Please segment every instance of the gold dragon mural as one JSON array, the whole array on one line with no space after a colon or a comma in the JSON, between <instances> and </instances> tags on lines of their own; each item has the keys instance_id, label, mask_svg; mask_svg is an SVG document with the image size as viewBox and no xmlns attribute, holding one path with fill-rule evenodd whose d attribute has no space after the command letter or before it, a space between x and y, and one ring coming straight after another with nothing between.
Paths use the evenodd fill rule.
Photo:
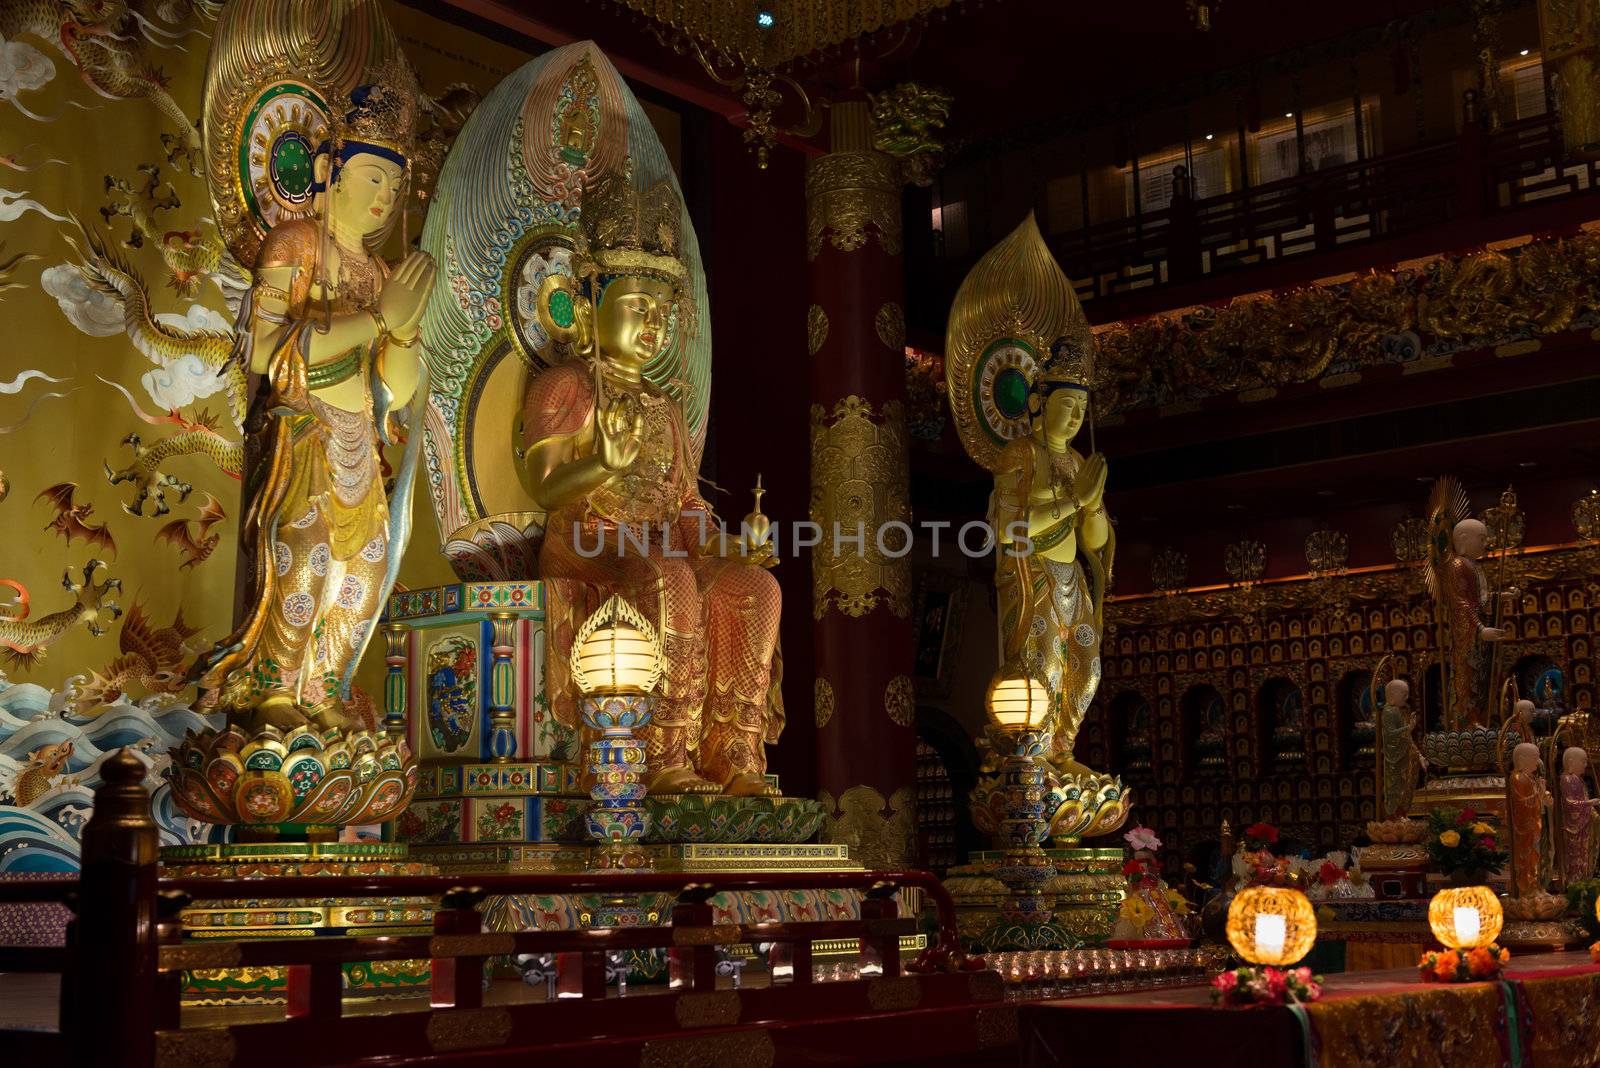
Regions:
<instances>
[{"instance_id":1,"label":"gold dragon mural","mask_svg":"<svg viewBox=\"0 0 1600 1068\"><path fill-rule=\"evenodd\" d=\"M245 413L250 385L230 357L234 313L250 277L228 253L207 195L198 129L206 56L222 4L205 0L17 0L0 6L0 323L0 614L0 668L8 681L67 691L66 705L80 714L160 693L187 700L186 668L232 621ZM424 190L472 103L529 55L394 3L382 4L430 101L418 169ZM450 574L428 537L407 557L402 583L446 582ZM381 675L368 673L366 690L381 684ZM414 239L422 202L412 204Z\"/></svg>"}]
</instances>

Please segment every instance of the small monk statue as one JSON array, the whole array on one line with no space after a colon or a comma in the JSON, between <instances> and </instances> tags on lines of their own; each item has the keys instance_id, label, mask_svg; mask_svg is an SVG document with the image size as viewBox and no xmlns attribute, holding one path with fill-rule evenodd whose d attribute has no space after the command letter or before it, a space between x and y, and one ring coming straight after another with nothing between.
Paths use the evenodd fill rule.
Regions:
<instances>
[{"instance_id":1,"label":"small monk statue","mask_svg":"<svg viewBox=\"0 0 1600 1068\"><path fill-rule=\"evenodd\" d=\"M1511 888L1513 897L1527 897L1543 889L1540 878L1540 853L1545 811L1553 801L1539 773L1540 758L1537 745L1523 741L1513 749L1513 769L1507 781L1507 817L1512 833L1512 869Z\"/></svg>"},{"instance_id":2,"label":"small monk statue","mask_svg":"<svg viewBox=\"0 0 1600 1068\"><path fill-rule=\"evenodd\" d=\"M1489 668L1483 645L1503 640L1504 629L1492 626L1491 593L1480 561L1487 547L1487 529L1481 521L1469 518L1456 523L1452 536L1453 552L1447 564L1446 588L1441 593L1440 609L1446 622L1448 649L1448 684L1446 696L1446 725L1451 729L1460 729L1462 725L1483 726L1488 702Z\"/></svg>"},{"instance_id":3,"label":"small monk statue","mask_svg":"<svg viewBox=\"0 0 1600 1068\"><path fill-rule=\"evenodd\" d=\"M1381 773L1381 794L1378 818L1382 821L1404 817L1410 807L1418 773L1426 769L1426 764L1414 741L1415 715L1409 711L1409 685L1404 679L1393 679L1386 685L1383 707L1380 714L1379 741L1382 762Z\"/></svg>"},{"instance_id":4,"label":"small monk statue","mask_svg":"<svg viewBox=\"0 0 1600 1068\"><path fill-rule=\"evenodd\" d=\"M1571 746L1563 752L1560 782L1560 841L1562 856L1562 885L1569 886L1588 878L1593 872L1593 833L1595 822L1595 809L1600 806L1600 799L1591 799L1586 778L1588 755L1583 747Z\"/></svg>"},{"instance_id":5,"label":"small monk statue","mask_svg":"<svg viewBox=\"0 0 1600 1068\"><path fill-rule=\"evenodd\" d=\"M552 274L537 295L537 315L548 334L569 344L581 358L536 373L526 388L519 429L524 485L549 516L538 567L549 588L553 648L547 681L555 717L576 726L575 696L562 647L602 594L618 593L644 613L663 637L664 673L651 723L646 729L649 793L767 794L765 744L775 743L784 723L776 665L781 593L767 567L774 563L765 517L752 512L738 536L723 535L699 490L684 413L677 401L645 380L642 370L668 346L670 330L687 329L680 307L687 271L679 247L682 219L676 192L665 184L641 191L622 176L603 179L584 190L580 219L586 244L574 258L577 278Z\"/></svg>"},{"instance_id":6,"label":"small monk statue","mask_svg":"<svg viewBox=\"0 0 1600 1068\"><path fill-rule=\"evenodd\" d=\"M1533 727L1533 718L1536 708L1533 701L1526 699L1519 699L1514 703L1511 729L1522 741L1531 742L1537 742Z\"/></svg>"}]
</instances>

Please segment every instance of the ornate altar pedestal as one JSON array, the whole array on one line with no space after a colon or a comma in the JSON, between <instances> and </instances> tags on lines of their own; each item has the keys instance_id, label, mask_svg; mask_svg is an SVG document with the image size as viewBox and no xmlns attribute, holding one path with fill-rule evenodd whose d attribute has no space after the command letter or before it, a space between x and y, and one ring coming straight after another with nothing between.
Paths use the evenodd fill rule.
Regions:
<instances>
[{"instance_id":1,"label":"ornate altar pedestal","mask_svg":"<svg viewBox=\"0 0 1600 1068\"><path fill-rule=\"evenodd\" d=\"M258 938L425 934L431 932L434 906L427 898L388 898L353 901L315 897L315 878L346 875L425 875L437 872L433 865L409 857L406 845L393 843L303 843L283 842L164 847L161 854L166 876L189 878L300 877L308 879L307 898L266 903L249 900L195 901L180 912L185 942L208 943L212 953L196 953L200 965L183 973L183 1003L197 1005L284 1002L289 978L285 967L227 968L227 943ZM415 994L429 983L429 966L426 960L346 964L343 984L346 997L379 997Z\"/></svg>"},{"instance_id":2,"label":"ornate altar pedestal","mask_svg":"<svg viewBox=\"0 0 1600 1068\"><path fill-rule=\"evenodd\" d=\"M1427 897L1426 878L1429 858L1425 847L1421 842L1395 843L1376 842L1360 849L1361 868L1369 877L1377 898L1389 901L1397 901Z\"/></svg>"},{"instance_id":3,"label":"ornate altar pedestal","mask_svg":"<svg viewBox=\"0 0 1600 1068\"><path fill-rule=\"evenodd\" d=\"M1433 766L1445 768L1445 772L1429 775L1425 784L1414 795L1410 814L1419 818L1438 808L1470 808L1497 823L1502 821L1505 813L1505 781L1500 762L1520 736L1502 737L1499 732L1488 728L1468 728L1454 731L1430 731L1422 736L1421 753Z\"/></svg>"},{"instance_id":4,"label":"ornate altar pedestal","mask_svg":"<svg viewBox=\"0 0 1600 1068\"><path fill-rule=\"evenodd\" d=\"M396 593L389 599L383 628L387 644L386 727L405 730L423 766L414 800L391 826L394 838L409 845L411 856L449 874L580 872L587 869L596 846L587 835L586 816L592 802L584 778L580 735L553 720L545 687L546 626L544 585L536 582L474 582ZM844 845L810 843L824 816L823 806L808 798L657 795L644 798L650 826L641 846L654 870L697 873L862 871ZM669 894L609 901L598 895L520 895L487 901L484 925L491 931L568 928L655 922L672 908ZM711 901L721 924L854 918L859 900L843 891L721 894ZM642 959L633 961L633 981L658 979L665 971ZM813 959L856 954L858 946L814 946ZM902 939L902 951L915 952L927 943L922 935ZM730 955L750 957L751 946L729 946ZM902 900L902 915L914 915L919 902Z\"/></svg>"},{"instance_id":5,"label":"ornate altar pedestal","mask_svg":"<svg viewBox=\"0 0 1600 1068\"><path fill-rule=\"evenodd\" d=\"M1045 897L1055 901L1047 937L1062 944L1049 946L1042 944L1020 948L1071 948L1078 945L1102 943L1109 938L1125 893L1126 880L1120 872L1126 856L1121 848L1072 847L1043 850L1058 873L1045 886ZM968 947L1007 948L988 944L1005 929L1003 913L1010 893L995 873L1007 858L1004 850L973 852L969 864L950 869L944 882L957 904L959 933Z\"/></svg>"}]
</instances>

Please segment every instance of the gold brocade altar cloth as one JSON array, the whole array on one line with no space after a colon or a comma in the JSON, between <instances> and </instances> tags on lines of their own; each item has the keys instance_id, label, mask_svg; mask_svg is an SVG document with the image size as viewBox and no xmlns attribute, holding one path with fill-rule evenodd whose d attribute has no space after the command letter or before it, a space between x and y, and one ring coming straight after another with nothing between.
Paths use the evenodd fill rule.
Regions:
<instances>
[{"instance_id":1,"label":"gold brocade altar cloth","mask_svg":"<svg viewBox=\"0 0 1600 1068\"><path fill-rule=\"evenodd\" d=\"M1514 956L1502 981L1459 984L1422 983L1415 967L1328 976L1322 999L1305 1007L1303 1014L1284 1008L1212 1008L1207 985L1068 999L1023 1006L1018 1019L1025 1067L1057 1065L1060 1051L1071 1050L1075 1063L1134 1063L1154 1050L1180 1051L1184 1068L1246 1064L1259 1068L1495 1068L1566 1068L1593 1064L1600 1041L1600 965L1591 964L1588 951Z\"/></svg>"}]
</instances>

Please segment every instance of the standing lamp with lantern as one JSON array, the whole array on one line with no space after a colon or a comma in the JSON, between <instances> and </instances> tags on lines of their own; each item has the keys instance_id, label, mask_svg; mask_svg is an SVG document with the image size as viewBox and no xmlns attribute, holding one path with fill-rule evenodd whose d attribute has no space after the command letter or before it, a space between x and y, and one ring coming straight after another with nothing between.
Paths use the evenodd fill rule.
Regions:
<instances>
[{"instance_id":1,"label":"standing lamp with lantern","mask_svg":"<svg viewBox=\"0 0 1600 1068\"><path fill-rule=\"evenodd\" d=\"M638 610L615 594L587 619L575 636L571 656L572 676L582 695L580 707L585 724L599 735L589 744L589 772L594 777L587 823L588 834L598 845L589 863L592 869L634 869L649 867L649 858L641 844L649 825L645 802L646 742L633 733L650 721L653 692L662 676L662 651L659 636Z\"/></svg>"},{"instance_id":2,"label":"standing lamp with lantern","mask_svg":"<svg viewBox=\"0 0 1600 1068\"><path fill-rule=\"evenodd\" d=\"M1292 967L1309 953L1316 941L1317 923L1314 908L1305 894L1295 888L1256 886L1240 890L1229 904L1226 929L1227 938L1237 955L1249 963L1244 966L1220 973L1212 981L1212 1001L1227 1006L1278 1005L1316 1001L1321 995L1321 977L1313 975L1308 967Z\"/></svg>"},{"instance_id":3,"label":"standing lamp with lantern","mask_svg":"<svg viewBox=\"0 0 1600 1068\"><path fill-rule=\"evenodd\" d=\"M1509 951L1496 944L1504 919L1500 900L1489 887L1479 886L1442 888L1430 901L1428 917L1430 928L1436 939L1446 948L1441 952L1431 951L1424 953L1419 963L1420 978L1428 982L1468 982L1498 979L1510 957Z\"/></svg>"},{"instance_id":4,"label":"standing lamp with lantern","mask_svg":"<svg viewBox=\"0 0 1600 1068\"><path fill-rule=\"evenodd\" d=\"M1041 844L1050 834L1050 789L1046 750L1054 725L1051 695L1043 683L1011 664L998 671L986 693L986 709L1002 760L999 777L996 845L1001 847L1002 860L990 873L1005 885L1008 896L988 926L973 941L984 950L1018 950L1064 948L1078 944L1071 934L1054 922L1053 904L1044 891L1057 871Z\"/></svg>"}]
</instances>

